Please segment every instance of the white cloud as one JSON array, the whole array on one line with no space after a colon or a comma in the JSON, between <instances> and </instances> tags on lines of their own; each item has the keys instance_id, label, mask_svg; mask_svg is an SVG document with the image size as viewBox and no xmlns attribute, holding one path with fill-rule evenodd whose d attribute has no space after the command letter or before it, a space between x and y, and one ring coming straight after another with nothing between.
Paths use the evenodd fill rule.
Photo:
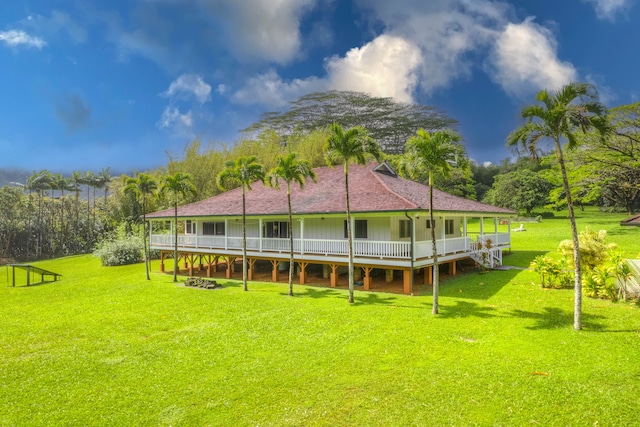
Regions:
<instances>
[{"instance_id":1,"label":"white cloud","mask_svg":"<svg viewBox=\"0 0 640 427\"><path fill-rule=\"evenodd\" d=\"M178 130L182 129L191 128L193 124L192 112L190 111L184 114L181 113L178 108L169 106L167 106L164 110L161 118L158 124L159 129L171 128L175 128Z\"/></svg>"},{"instance_id":2,"label":"white cloud","mask_svg":"<svg viewBox=\"0 0 640 427\"><path fill-rule=\"evenodd\" d=\"M271 61L282 64L287 63L298 55L301 47L300 25L303 14L314 6L317 0L258 0L248 1L226 0L198 0L201 5L211 18L222 25L227 36L225 39L232 45L232 53L239 59L250 62L263 61Z\"/></svg>"},{"instance_id":3,"label":"white cloud","mask_svg":"<svg viewBox=\"0 0 640 427\"><path fill-rule=\"evenodd\" d=\"M422 57L420 50L415 44L401 37L383 34L360 48L354 48L347 52L344 58L335 57L328 60L326 64L328 75L328 84L331 89L357 91L380 97L392 97L402 102L412 102L412 93L419 80L418 72Z\"/></svg>"},{"instance_id":4,"label":"white cloud","mask_svg":"<svg viewBox=\"0 0 640 427\"><path fill-rule=\"evenodd\" d=\"M47 44L44 40L38 37L32 36L21 30L9 30L0 32L0 41L1 41L10 46L15 47L23 45L27 47L34 47L40 49Z\"/></svg>"},{"instance_id":5,"label":"white cloud","mask_svg":"<svg viewBox=\"0 0 640 427\"><path fill-rule=\"evenodd\" d=\"M183 74L171 83L167 91L163 92L163 95L167 97L186 97L193 96L202 104L210 100L211 86L204 81L201 75L193 74Z\"/></svg>"},{"instance_id":6,"label":"white cloud","mask_svg":"<svg viewBox=\"0 0 640 427\"><path fill-rule=\"evenodd\" d=\"M70 39L75 43L80 44L86 42L87 38L87 31L79 24L67 13L54 10L48 18L42 15L36 14L28 16L25 20L21 21L21 24L26 27L35 29L39 33L51 37L61 32L66 32Z\"/></svg>"},{"instance_id":7,"label":"white cloud","mask_svg":"<svg viewBox=\"0 0 640 427\"><path fill-rule=\"evenodd\" d=\"M596 15L599 19L608 20L613 21L617 13L623 13L631 7L631 0L582 0L587 3L592 4L595 9Z\"/></svg>"},{"instance_id":8,"label":"white cloud","mask_svg":"<svg viewBox=\"0 0 640 427\"><path fill-rule=\"evenodd\" d=\"M577 72L571 63L560 61L557 57L557 43L552 33L547 29L533 22L533 18L527 18L524 22L517 24L509 23L497 38L489 59L489 67L493 80L501 86L508 94L516 96L527 96L529 92L544 89L554 90L568 83L577 79Z\"/></svg>"},{"instance_id":9,"label":"white cloud","mask_svg":"<svg viewBox=\"0 0 640 427\"><path fill-rule=\"evenodd\" d=\"M273 69L251 78L247 81L244 87L234 93L231 98L232 101L241 104L259 104L271 107L281 107L285 105L290 101L310 92L325 90L329 88L326 80L321 79L314 77L310 77L306 79L295 79L289 82L284 81Z\"/></svg>"}]
</instances>

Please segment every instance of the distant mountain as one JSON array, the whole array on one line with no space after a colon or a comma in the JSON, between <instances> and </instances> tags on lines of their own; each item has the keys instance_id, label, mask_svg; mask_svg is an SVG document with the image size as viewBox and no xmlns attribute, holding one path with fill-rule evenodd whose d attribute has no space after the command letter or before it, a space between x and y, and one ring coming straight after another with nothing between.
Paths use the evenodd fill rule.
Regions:
<instances>
[{"instance_id":1,"label":"distant mountain","mask_svg":"<svg viewBox=\"0 0 640 427\"><path fill-rule=\"evenodd\" d=\"M4 169L0 168L0 187L7 185L12 182L17 182L23 184L25 184L27 177L32 174L28 171L19 169Z\"/></svg>"}]
</instances>

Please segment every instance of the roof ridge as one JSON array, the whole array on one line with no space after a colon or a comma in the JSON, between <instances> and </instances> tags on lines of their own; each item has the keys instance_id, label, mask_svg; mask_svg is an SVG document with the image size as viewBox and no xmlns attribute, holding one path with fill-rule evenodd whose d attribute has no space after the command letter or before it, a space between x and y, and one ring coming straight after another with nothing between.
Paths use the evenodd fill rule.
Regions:
<instances>
[{"instance_id":1,"label":"roof ridge","mask_svg":"<svg viewBox=\"0 0 640 427\"><path fill-rule=\"evenodd\" d=\"M390 192L400 199L412 206L416 209L420 207L416 204L412 202L403 196L394 191L385 184L380 178L378 174L378 173L371 169L367 169L367 172L372 173L377 181L388 191ZM404 179L397 175L394 177L390 177L393 179Z\"/></svg>"}]
</instances>

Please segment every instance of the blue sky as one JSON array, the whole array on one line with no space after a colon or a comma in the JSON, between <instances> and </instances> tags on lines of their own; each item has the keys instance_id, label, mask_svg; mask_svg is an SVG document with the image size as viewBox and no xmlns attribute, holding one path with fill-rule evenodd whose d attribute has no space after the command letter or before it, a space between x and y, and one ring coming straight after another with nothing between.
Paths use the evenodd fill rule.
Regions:
<instances>
[{"instance_id":1,"label":"blue sky","mask_svg":"<svg viewBox=\"0 0 640 427\"><path fill-rule=\"evenodd\" d=\"M537 0L533 1L443 0L23 0L3 3L0 20L0 168L47 169L56 172L98 170L107 166L120 173L166 165L167 153L178 156L187 143L198 137L205 143L232 143L239 138L239 131L255 121L262 112L286 109L287 101L316 90L356 90L439 107L457 120L471 159L496 162L510 156L503 140L519 123L518 112L542 88L554 89L570 81L584 81L596 84L606 105L614 106L638 101L640 96L639 61L635 46L640 37L640 8L634 0Z\"/></svg>"}]
</instances>

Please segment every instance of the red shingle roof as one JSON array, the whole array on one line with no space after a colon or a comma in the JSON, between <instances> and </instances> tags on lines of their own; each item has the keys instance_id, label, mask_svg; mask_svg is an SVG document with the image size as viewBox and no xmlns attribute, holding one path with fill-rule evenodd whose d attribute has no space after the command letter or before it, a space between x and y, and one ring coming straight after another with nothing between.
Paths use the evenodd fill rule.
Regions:
<instances>
[{"instance_id":1,"label":"red shingle roof","mask_svg":"<svg viewBox=\"0 0 640 427\"><path fill-rule=\"evenodd\" d=\"M636 215L631 217L624 220L620 221L620 225L623 226L640 226L640 215Z\"/></svg>"},{"instance_id":2,"label":"red shingle roof","mask_svg":"<svg viewBox=\"0 0 640 427\"><path fill-rule=\"evenodd\" d=\"M429 187L425 185L398 177L375 171L376 163L371 163L364 165L349 165L349 184L350 206L352 212L365 212L429 210ZM342 165L334 168L326 167L314 169L318 177L317 183L308 180L303 190L293 184L291 189L292 209L294 214L324 214L345 212L345 179ZM242 192L240 187L204 200L178 207L178 216L183 217L212 216L233 216L242 214ZM281 185L281 190L273 189L258 182L251 185L253 190L246 193L246 211L248 215L266 215L287 214L286 184ZM516 213L510 210L462 198L434 189L434 211L453 212L466 212L509 215ZM173 217L173 208L149 214L147 218Z\"/></svg>"}]
</instances>

